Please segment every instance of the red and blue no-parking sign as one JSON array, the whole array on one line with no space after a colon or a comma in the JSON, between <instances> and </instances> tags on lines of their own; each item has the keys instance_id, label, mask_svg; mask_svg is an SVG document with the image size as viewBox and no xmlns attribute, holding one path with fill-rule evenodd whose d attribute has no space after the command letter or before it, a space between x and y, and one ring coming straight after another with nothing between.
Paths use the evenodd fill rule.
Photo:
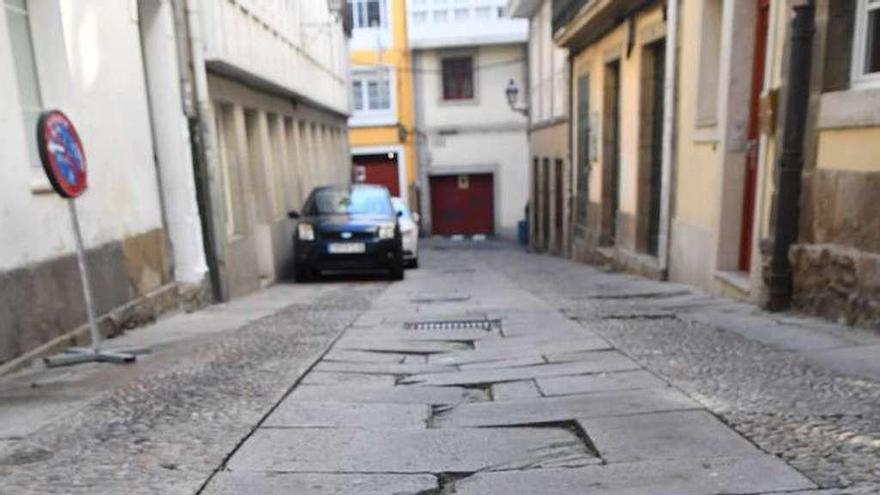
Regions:
<instances>
[{"instance_id":1,"label":"red and blue no-parking sign","mask_svg":"<svg viewBox=\"0 0 880 495\"><path fill-rule=\"evenodd\" d=\"M37 127L37 140L40 157L45 171L53 187L58 194L67 198L75 198L82 194L87 187L87 166L85 152L79 137L73 124L63 112L56 110L52 110L41 113Z\"/></svg>"}]
</instances>

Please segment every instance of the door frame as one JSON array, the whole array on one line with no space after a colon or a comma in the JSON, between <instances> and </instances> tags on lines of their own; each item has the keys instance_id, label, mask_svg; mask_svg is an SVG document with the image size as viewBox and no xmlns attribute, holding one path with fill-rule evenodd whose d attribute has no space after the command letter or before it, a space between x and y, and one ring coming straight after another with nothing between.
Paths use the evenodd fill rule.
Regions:
<instances>
[{"instance_id":1,"label":"door frame","mask_svg":"<svg viewBox=\"0 0 880 495\"><path fill-rule=\"evenodd\" d=\"M408 205L409 194L408 185L406 179L406 164L405 147L402 145L382 145L380 146L372 146L352 147L350 152L351 156L351 160L350 167L353 166L355 156L362 155L373 155L394 152L397 158L398 180L401 199Z\"/></svg>"}]
</instances>

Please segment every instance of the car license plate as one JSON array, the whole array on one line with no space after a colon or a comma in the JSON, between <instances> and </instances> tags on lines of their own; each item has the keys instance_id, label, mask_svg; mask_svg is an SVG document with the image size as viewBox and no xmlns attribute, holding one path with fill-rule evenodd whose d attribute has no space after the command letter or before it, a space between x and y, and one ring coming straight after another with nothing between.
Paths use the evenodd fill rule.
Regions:
<instances>
[{"instance_id":1,"label":"car license plate","mask_svg":"<svg viewBox=\"0 0 880 495\"><path fill-rule=\"evenodd\" d=\"M366 249L364 243L330 243L328 246L328 252L331 254L356 254L365 253Z\"/></svg>"}]
</instances>

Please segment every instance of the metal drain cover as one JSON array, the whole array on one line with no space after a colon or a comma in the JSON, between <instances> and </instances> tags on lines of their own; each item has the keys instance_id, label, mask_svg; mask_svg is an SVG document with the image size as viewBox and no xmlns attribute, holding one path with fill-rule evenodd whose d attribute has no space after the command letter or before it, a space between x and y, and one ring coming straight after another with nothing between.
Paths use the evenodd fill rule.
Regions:
<instances>
[{"instance_id":1,"label":"metal drain cover","mask_svg":"<svg viewBox=\"0 0 880 495\"><path fill-rule=\"evenodd\" d=\"M446 320L426 321L408 322L404 323L404 328L411 330L444 330L467 329L481 329L486 331L490 331L501 328L501 319L467 319L465 320Z\"/></svg>"}]
</instances>

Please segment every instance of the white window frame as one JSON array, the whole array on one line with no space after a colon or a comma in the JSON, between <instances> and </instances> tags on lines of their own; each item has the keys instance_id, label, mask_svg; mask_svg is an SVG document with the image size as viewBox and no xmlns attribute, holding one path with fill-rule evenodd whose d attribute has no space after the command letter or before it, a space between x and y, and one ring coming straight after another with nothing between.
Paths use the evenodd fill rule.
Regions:
<instances>
[{"instance_id":1,"label":"white window frame","mask_svg":"<svg viewBox=\"0 0 880 495\"><path fill-rule=\"evenodd\" d=\"M389 6L392 0L379 0L380 4L380 25L377 27L359 27L354 23L350 42L353 49L368 50L376 50L380 48L388 48L391 43L391 34L392 16L390 15ZM348 0L351 4L353 22L357 15L357 4L366 2L368 0Z\"/></svg>"},{"instance_id":2,"label":"white window frame","mask_svg":"<svg viewBox=\"0 0 880 495\"><path fill-rule=\"evenodd\" d=\"M854 88L880 88L880 72L871 73L865 74L866 65L867 47L867 32L869 13L875 11L880 12L880 0L857 0L856 20L853 49L851 83Z\"/></svg>"},{"instance_id":3,"label":"white window frame","mask_svg":"<svg viewBox=\"0 0 880 495\"><path fill-rule=\"evenodd\" d=\"M39 69L36 51L32 18L28 3L25 1L24 11L17 15L23 15L27 24L27 34L29 39L31 64L33 69L33 74L37 103L36 108L30 108L30 104L26 106L21 99L23 95L19 94L20 111L24 129L27 135L29 165L32 171L41 171L42 166L36 151L36 142L31 140L37 131L35 127L28 127L29 121L24 115L29 111L39 113L44 107L44 98L42 88L42 80ZM10 48L12 43L11 35L8 31L8 17L11 10L20 10L17 6L10 6L6 0L0 0L0 8L3 8L6 19ZM19 68L15 68L16 89L20 90L19 86L22 82L18 80L18 72ZM11 64L15 64L14 59Z\"/></svg>"},{"instance_id":4,"label":"white window frame","mask_svg":"<svg viewBox=\"0 0 880 495\"><path fill-rule=\"evenodd\" d=\"M362 81L361 87L364 105L368 107L368 87L366 83L369 79L379 77L381 70L385 72L384 77L388 77L389 99L389 109L374 109L364 108L360 110L355 110L352 102L352 114L348 124L352 127L359 127L385 125L394 125L398 123L397 108L397 87L394 67L383 65L381 66L361 66L352 68L352 88L356 80Z\"/></svg>"}]
</instances>

